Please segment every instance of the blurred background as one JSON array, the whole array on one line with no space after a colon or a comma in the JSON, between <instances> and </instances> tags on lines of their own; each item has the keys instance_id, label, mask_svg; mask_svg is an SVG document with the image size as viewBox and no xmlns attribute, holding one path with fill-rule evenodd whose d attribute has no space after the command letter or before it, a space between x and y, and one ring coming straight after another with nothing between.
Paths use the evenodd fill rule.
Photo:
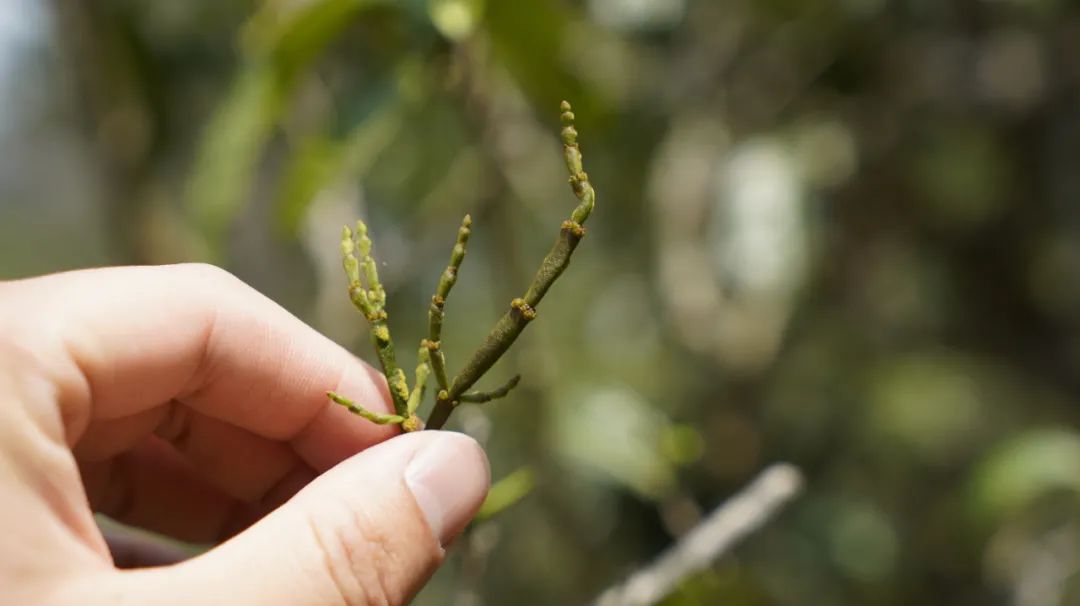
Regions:
<instances>
[{"instance_id":1,"label":"blurred background","mask_svg":"<svg viewBox=\"0 0 1080 606\"><path fill-rule=\"evenodd\" d=\"M507 400L458 410L451 424L486 441L504 509L474 526L418 600L418 604L569 604L586 602L669 545L772 461L789 460L805 471L807 488L793 505L706 572L686 578L666 604L1080 605L1080 6L1066 0L269 0L48 2L0 0L0 279L107 264L207 261L222 265L342 344L372 360L363 320L348 304L338 258L339 226L363 215L372 227L398 343L418 342L425 328L425 309L464 212L475 218L470 252L449 305L445 344L451 370L458 368L512 298L522 293L573 204L557 142L559 100L574 102L587 169L600 197L590 232L524 337L480 386L492 388L517 371L525 380Z\"/></svg>"}]
</instances>

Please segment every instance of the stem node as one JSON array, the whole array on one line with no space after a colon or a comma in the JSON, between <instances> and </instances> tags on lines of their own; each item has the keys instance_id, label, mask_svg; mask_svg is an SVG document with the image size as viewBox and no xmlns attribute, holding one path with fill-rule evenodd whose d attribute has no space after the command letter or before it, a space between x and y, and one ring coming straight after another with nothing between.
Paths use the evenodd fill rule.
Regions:
<instances>
[{"instance_id":1,"label":"stem node","mask_svg":"<svg viewBox=\"0 0 1080 606\"><path fill-rule=\"evenodd\" d=\"M532 321L537 316L535 309L526 302L525 299L519 298L514 298L511 303L511 308L526 322Z\"/></svg>"}]
</instances>

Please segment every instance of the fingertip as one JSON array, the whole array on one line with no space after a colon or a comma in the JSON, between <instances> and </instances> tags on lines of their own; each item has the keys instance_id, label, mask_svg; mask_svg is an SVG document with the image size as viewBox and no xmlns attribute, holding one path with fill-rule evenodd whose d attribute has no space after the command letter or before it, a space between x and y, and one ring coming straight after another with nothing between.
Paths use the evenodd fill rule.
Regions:
<instances>
[{"instance_id":1,"label":"fingertip","mask_svg":"<svg viewBox=\"0 0 1080 606\"><path fill-rule=\"evenodd\" d=\"M409 463L404 474L405 482L423 514L429 529L443 547L459 534L475 515L487 494L490 484L490 467L485 453L474 439L462 433L437 431L429 437L430 441Z\"/></svg>"}]
</instances>

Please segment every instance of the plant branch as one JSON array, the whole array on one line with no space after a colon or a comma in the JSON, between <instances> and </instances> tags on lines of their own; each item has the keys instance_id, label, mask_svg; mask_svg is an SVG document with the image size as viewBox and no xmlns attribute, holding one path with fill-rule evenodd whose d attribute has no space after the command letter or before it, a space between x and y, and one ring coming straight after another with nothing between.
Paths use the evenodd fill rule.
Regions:
<instances>
[{"instance_id":1,"label":"plant branch","mask_svg":"<svg viewBox=\"0 0 1080 606\"><path fill-rule=\"evenodd\" d=\"M440 392L447 390L449 381L448 381L445 363L445 358L441 348L441 342L428 339L423 339L421 345L428 350L429 361L431 368L436 380L436 385Z\"/></svg>"},{"instance_id":2,"label":"plant branch","mask_svg":"<svg viewBox=\"0 0 1080 606\"><path fill-rule=\"evenodd\" d=\"M527 324L537 317L535 309L519 297L510 303L510 308L496 324L487 336L481 346L452 382L448 398L455 400L479 380L513 343Z\"/></svg>"},{"instance_id":3,"label":"plant branch","mask_svg":"<svg viewBox=\"0 0 1080 606\"><path fill-rule=\"evenodd\" d=\"M565 101L560 105L563 128L561 134L571 189L579 201L569 220L564 221L557 240L542 262L524 297L513 300L509 309L494 326L475 353L445 391L441 391L427 424L429 428L438 429L443 425L463 394L470 388L495 364L518 337L530 321L536 317L536 308L546 293L568 265L572 254L586 233L583 225L594 208L596 195L582 166L582 158L574 125L574 116L570 104Z\"/></svg>"},{"instance_id":4,"label":"plant branch","mask_svg":"<svg viewBox=\"0 0 1080 606\"><path fill-rule=\"evenodd\" d=\"M428 351L425 347L421 347L418 353L418 365L415 371L415 381L414 386L408 401L408 414L414 414L423 398L427 381L430 372Z\"/></svg>"},{"instance_id":5,"label":"plant branch","mask_svg":"<svg viewBox=\"0 0 1080 606\"><path fill-rule=\"evenodd\" d=\"M682 580L704 569L748 535L758 529L776 515L783 506L801 492L803 483L802 473L791 464L777 463L764 470L747 486L716 509L650 564L634 573L624 582L607 590L595 601L594 606L633 606L657 603L673 591Z\"/></svg>"},{"instance_id":6,"label":"plant branch","mask_svg":"<svg viewBox=\"0 0 1080 606\"><path fill-rule=\"evenodd\" d=\"M471 216L467 214L463 219L458 232L456 243L452 250L450 260L447 267L441 275L429 309L429 332L428 339L422 344L428 351L437 384L440 390L449 390L449 382L445 367L445 356L441 349L441 332L445 315L444 311L446 300L457 279L458 272L465 255L472 224Z\"/></svg>"},{"instance_id":7,"label":"plant branch","mask_svg":"<svg viewBox=\"0 0 1080 606\"><path fill-rule=\"evenodd\" d=\"M404 372L397 363L386 310L386 293L379 279L376 263L371 253L372 244L363 221L358 221L355 233L347 226L342 229L341 249L350 300L370 323L372 339L383 373L387 380L395 414L385 415L372 412L333 392L327 392L329 398L354 413L379 424L401 424L404 431L417 431L425 427L416 414L424 397L427 381L433 373L438 388L435 405L426 425L433 430L441 428L459 402L481 403L504 397L518 384L521 376L515 376L502 386L490 392L467 392L500 358L514 342L528 323L536 317L535 308L568 265L572 254L585 234L584 225L595 205L595 193L584 171L571 106L565 101L561 104L562 140L571 189L579 201L568 220L564 221L557 240L542 262L524 296L513 300L508 311L502 316L464 367L452 380L448 376L441 340L446 300L455 283L464 258L471 229L471 217L467 214L463 219L447 266L440 277L428 311L428 336L421 341L413 387L410 391Z\"/></svg>"},{"instance_id":8,"label":"plant branch","mask_svg":"<svg viewBox=\"0 0 1080 606\"><path fill-rule=\"evenodd\" d=\"M388 324L388 315L385 309L386 293L379 279L376 264L371 254L372 243L367 234L367 225L358 220L355 241L353 232L347 226L343 228L341 246L344 267L349 283L349 296L355 307L360 310L371 325L371 336L383 373L386 376L396 415L404 419L409 417L408 405L409 393L404 372L398 367Z\"/></svg>"}]
</instances>

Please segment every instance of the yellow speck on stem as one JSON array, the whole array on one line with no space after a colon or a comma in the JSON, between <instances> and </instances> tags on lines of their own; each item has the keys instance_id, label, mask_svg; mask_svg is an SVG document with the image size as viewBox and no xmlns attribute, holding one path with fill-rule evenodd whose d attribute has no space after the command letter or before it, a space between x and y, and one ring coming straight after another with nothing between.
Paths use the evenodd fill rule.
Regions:
<instances>
[{"instance_id":1,"label":"yellow speck on stem","mask_svg":"<svg viewBox=\"0 0 1080 606\"><path fill-rule=\"evenodd\" d=\"M378 326L374 328L374 336L381 342L389 342L390 336L388 328L384 326Z\"/></svg>"}]
</instances>

